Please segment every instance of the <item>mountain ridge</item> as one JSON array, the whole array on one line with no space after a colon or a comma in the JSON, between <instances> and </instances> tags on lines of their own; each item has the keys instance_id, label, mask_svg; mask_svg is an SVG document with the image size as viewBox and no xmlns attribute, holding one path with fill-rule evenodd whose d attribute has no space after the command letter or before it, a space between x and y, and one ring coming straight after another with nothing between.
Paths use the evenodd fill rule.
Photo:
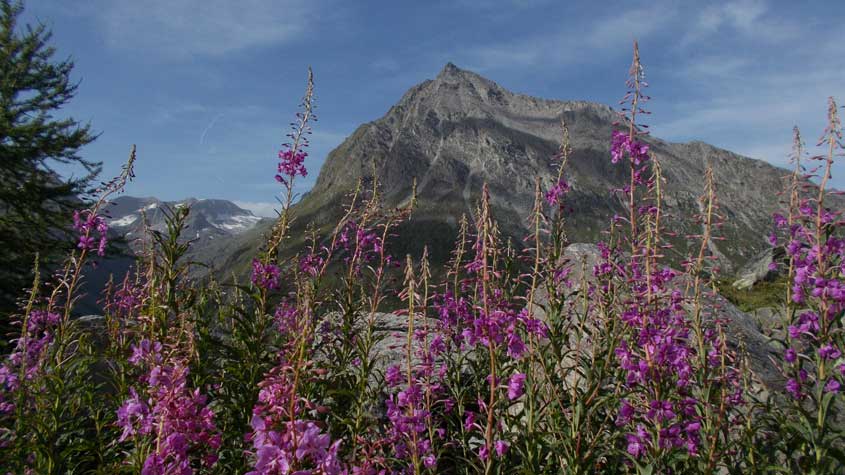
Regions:
<instances>
[{"instance_id":1,"label":"mountain ridge","mask_svg":"<svg viewBox=\"0 0 845 475\"><path fill-rule=\"evenodd\" d=\"M561 119L565 119L570 129L573 151L567 175L573 190L568 194L573 241L594 242L612 215L625 213L625 202L609 190L623 187L628 175L625 167L611 164L609 152L611 133L620 117L610 106L586 101L546 99L510 92L493 81L449 63L435 77L410 88L382 117L361 125L326 158L313 188L298 206L304 219L330 217L323 210L350 190L358 179L370 179L375 165L387 204L392 207L407 201L415 177L420 205L411 219L447 224L453 230L461 214L472 215L483 182L489 185L495 213L508 236L520 239L533 203L534 178L539 176L544 187L550 186L557 173L551 159L559 148ZM672 224L681 236L698 233L693 222L707 164L711 164L725 215L727 243L717 244L726 268L735 267L766 246L765 234L777 205L763 195L782 188L781 176L789 173L765 162L745 157L697 140L684 143L670 142L646 135L653 156L662 163L667 183L665 198L674 215ZM678 238L678 253L686 252L682 239Z\"/></svg>"},{"instance_id":2,"label":"mountain ridge","mask_svg":"<svg viewBox=\"0 0 845 475\"><path fill-rule=\"evenodd\" d=\"M493 213L504 236L519 244L527 232L527 218L533 205L535 176L546 189L556 179L557 169L553 159L560 145L561 120L565 119L570 129L573 152L566 175L572 189L566 198L568 204L567 229L571 242L596 242L614 215L626 215L626 200L610 191L623 187L627 180L627 167L611 164L609 151L611 134L619 117L612 107L587 101L546 99L510 92L493 81L449 63L434 77L412 87L381 117L361 125L328 155L313 186L291 210L295 218L289 252L294 253L303 242L306 225L313 222L318 230L329 230L340 216L345 198L359 180L371 181L374 167L388 208L406 204L416 178L418 205L410 220L401 224L389 250L395 255L419 256L426 244L435 263L448 260L462 214L472 218L484 182L490 187ZM698 199L702 193L705 166L712 165L725 226L722 233L726 240L713 244L725 272L737 267L769 245L765 238L778 203L768 198L773 190L780 190L786 170L695 140L679 144L646 135L652 155L662 163L666 182L667 228L676 232L674 262L680 262L688 251L684 236L698 234L701 229L692 217L699 212ZM218 272L247 272L273 221L265 220L237 235L206 242L198 254L209 256Z\"/></svg>"}]
</instances>

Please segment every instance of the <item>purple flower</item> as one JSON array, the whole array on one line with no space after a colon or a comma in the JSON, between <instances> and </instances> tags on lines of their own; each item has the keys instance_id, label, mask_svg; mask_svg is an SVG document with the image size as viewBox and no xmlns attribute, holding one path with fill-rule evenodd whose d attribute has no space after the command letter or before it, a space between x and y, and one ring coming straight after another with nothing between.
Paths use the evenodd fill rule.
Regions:
<instances>
[{"instance_id":1,"label":"purple flower","mask_svg":"<svg viewBox=\"0 0 845 475\"><path fill-rule=\"evenodd\" d=\"M403 377L400 369L398 365L392 365L387 368L385 375L385 380L389 386L393 387L397 386L402 383Z\"/></svg>"},{"instance_id":2,"label":"purple flower","mask_svg":"<svg viewBox=\"0 0 845 475\"><path fill-rule=\"evenodd\" d=\"M626 434L627 446L627 452L634 457L639 458L647 452L649 435L642 425L637 425L637 433Z\"/></svg>"},{"instance_id":3,"label":"purple flower","mask_svg":"<svg viewBox=\"0 0 845 475\"><path fill-rule=\"evenodd\" d=\"M627 424L631 421L635 411L634 407L626 400L622 399L619 414L616 421L617 426L623 426Z\"/></svg>"},{"instance_id":4,"label":"purple flower","mask_svg":"<svg viewBox=\"0 0 845 475\"><path fill-rule=\"evenodd\" d=\"M108 225L102 217L95 215L92 210L85 210L81 211L75 211L73 217L73 228L78 231L79 235L77 247L82 250L92 250L96 249L99 256L104 256L107 240ZM95 231L99 239L95 238Z\"/></svg>"},{"instance_id":5,"label":"purple flower","mask_svg":"<svg viewBox=\"0 0 845 475\"><path fill-rule=\"evenodd\" d=\"M667 421L674 419L675 415L671 401L662 401L656 400L650 402L650 408L647 414L649 418L658 422Z\"/></svg>"},{"instance_id":6,"label":"purple flower","mask_svg":"<svg viewBox=\"0 0 845 475\"><path fill-rule=\"evenodd\" d=\"M143 339L137 344L131 346L132 351L132 355L128 358L128 362L136 366L146 362L159 363L162 359L161 350L162 352L162 346L160 342L147 339Z\"/></svg>"},{"instance_id":7,"label":"purple flower","mask_svg":"<svg viewBox=\"0 0 845 475\"><path fill-rule=\"evenodd\" d=\"M768 237L768 241L771 246L776 246L778 241L777 236L773 231L772 233L770 233ZM774 264L773 262L769 265Z\"/></svg>"},{"instance_id":8,"label":"purple flower","mask_svg":"<svg viewBox=\"0 0 845 475\"><path fill-rule=\"evenodd\" d=\"M508 397L510 400L514 400L522 396L524 392L524 382L527 376L523 373L514 373L510 378L508 386Z\"/></svg>"},{"instance_id":9,"label":"purple flower","mask_svg":"<svg viewBox=\"0 0 845 475\"><path fill-rule=\"evenodd\" d=\"M338 456L341 440L332 443L330 435L326 433L313 421L300 419L290 420L289 409L293 389L286 366L278 366L270 371L261 383L258 402L254 407L251 423L252 431L248 436L254 447L255 461L254 470L248 473L254 475L267 475L283 473L289 473L292 466L310 466L315 468L313 473L336 474L345 473ZM294 406L294 414L298 414L302 408Z\"/></svg>"},{"instance_id":10,"label":"purple flower","mask_svg":"<svg viewBox=\"0 0 845 475\"><path fill-rule=\"evenodd\" d=\"M797 352L793 348L788 348L784 354L784 360L790 363L794 363L796 361L797 357Z\"/></svg>"},{"instance_id":11,"label":"purple flower","mask_svg":"<svg viewBox=\"0 0 845 475\"><path fill-rule=\"evenodd\" d=\"M94 249L95 238L88 236L79 236L79 242L77 246L80 249L85 250L89 250Z\"/></svg>"},{"instance_id":12,"label":"purple flower","mask_svg":"<svg viewBox=\"0 0 845 475\"><path fill-rule=\"evenodd\" d=\"M616 164L622 159L624 152L628 147L628 137L625 133L618 131L612 131L611 154L611 159L612 163Z\"/></svg>"},{"instance_id":13,"label":"purple flower","mask_svg":"<svg viewBox=\"0 0 845 475\"><path fill-rule=\"evenodd\" d=\"M470 431L474 429L475 425L475 415L472 411L467 411L465 416L464 427L465 431Z\"/></svg>"},{"instance_id":14,"label":"purple flower","mask_svg":"<svg viewBox=\"0 0 845 475\"><path fill-rule=\"evenodd\" d=\"M497 440L494 444L495 451L498 457L503 457L508 450L510 445L506 442L501 440Z\"/></svg>"},{"instance_id":15,"label":"purple flower","mask_svg":"<svg viewBox=\"0 0 845 475\"><path fill-rule=\"evenodd\" d=\"M289 186L289 182L298 175L303 177L307 176L307 171L304 165L304 161L308 154L301 150L295 151L289 149L279 151L278 156L279 161L278 166L278 173L274 178L279 182Z\"/></svg>"},{"instance_id":16,"label":"purple flower","mask_svg":"<svg viewBox=\"0 0 845 475\"><path fill-rule=\"evenodd\" d=\"M818 315L814 312L809 311L801 313L796 321L797 325L789 325L788 330L789 336L794 339L800 338L805 335L814 335L819 329Z\"/></svg>"},{"instance_id":17,"label":"purple flower","mask_svg":"<svg viewBox=\"0 0 845 475\"><path fill-rule=\"evenodd\" d=\"M117 425L124 429L118 441L122 442L139 433L144 435L149 434L152 428L152 422L149 409L143 400L141 400L135 388L129 388L130 396L117 411Z\"/></svg>"},{"instance_id":18,"label":"purple flower","mask_svg":"<svg viewBox=\"0 0 845 475\"><path fill-rule=\"evenodd\" d=\"M487 460L489 456L489 451L486 445L482 445L479 449L479 458L482 460Z\"/></svg>"},{"instance_id":19,"label":"purple flower","mask_svg":"<svg viewBox=\"0 0 845 475\"><path fill-rule=\"evenodd\" d=\"M801 392L801 387L799 382L794 378L789 378L786 383L785 388L790 395L795 399L802 399L803 395Z\"/></svg>"},{"instance_id":20,"label":"purple flower","mask_svg":"<svg viewBox=\"0 0 845 475\"><path fill-rule=\"evenodd\" d=\"M825 360L834 360L840 357L842 353L835 347L831 343L827 343L821 347L818 351L819 357Z\"/></svg>"},{"instance_id":21,"label":"purple flower","mask_svg":"<svg viewBox=\"0 0 845 475\"><path fill-rule=\"evenodd\" d=\"M178 361L157 361L152 351L159 346L148 342L137 345L136 349L138 363L147 365L149 371L140 379L146 385L142 393L130 387L130 396L118 410L118 425L123 428L120 441L138 437L151 438L150 444L156 448L147 458L142 469L143 474L184 473L194 464L208 467L216 462L216 453L222 441L214 422L214 413L207 405L207 398L196 389L192 390L187 387L188 368Z\"/></svg>"},{"instance_id":22,"label":"purple flower","mask_svg":"<svg viewBox=\"0 0 845 475\"><path fill-rule=\"evenodd\" d=\"M519 335L514 331L510 331L508 336L507 345L507 351L508 355L512 358L517 359L521 358L525 351L525 347L524 343Z\"/></svg>"},{"instance_id":23,"label":"purple flower","mask_svg":"<svg viewBox=\"0 0 845 475\"><path fill-rule=\"evenodd\" d=\"M271 263L263 264L259 259L254 259L252 262L252 274L251 279L252 283L261 288L269 290L279 290L279 285L280 271L278 267Z\"/></svg>"},{"instance_id":24,"label":"purple flower","mask_svg":"<svg viewBox=\"0 0 845 475\"><path fill-rule=\"evenodd\" d=\"M549 205L552 206L559 204L563 195L569 191L570 185L562 178L545 193L545 198Z\"/></svg>"},{"instance_id":25,"label":"purple flower","mask_svg":"<svg viewBox=\"0 0 845 475\"><path fill-rule=\"evenodd\" d=\"M616 164L627 154L634 165L640 165L649 159L648 155L649 149L648 145L636 140L631 140L628 134L620 131L613 131L611 142L611 162Z\"/></svg>"},{"instance_id":26,"label":"purple flower","mask_svg":"<svg viewBox=\"0 0 845 475\"><path fill-rule=\"evenodd\" d=\"M841 385L838 380L834 378L830 378L825 385L824 392L833 393L837 393L841 390Z\"/></svg>"}]
</instances>

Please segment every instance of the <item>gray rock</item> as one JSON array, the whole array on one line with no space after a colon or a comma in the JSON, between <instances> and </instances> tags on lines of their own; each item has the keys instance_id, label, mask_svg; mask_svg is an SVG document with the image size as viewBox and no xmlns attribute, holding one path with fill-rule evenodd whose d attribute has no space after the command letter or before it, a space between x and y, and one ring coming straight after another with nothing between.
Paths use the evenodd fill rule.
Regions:
<instances>
[{"instance_id":1,"label":"gray rock","mask_svg":"<svg viewBox=\"0 0 845 475\"><path fill-rule=\"evenodd\" d=\"M553 158L560 147L562 118L568 123L573 151L565 174L572 187L566 198L567 232L574 242L597 242L612 216L627 214L625 201L610 191L624 186L629 176L626 164L611 164L609 152L611 134L618 116L610 106L585 101L544 99L511 92L490 80L450 63L433 79L414 86L381 118L360 126L326 158L314 186L293 209L296 221L290 235L301 236L310 222L322 230L331 229L343 211L341 204L359 179L369 182L375 169L387 207L406 205L416 179L418 204L410 220L401 225L390 249L395 256L419 255L427 243L433 265L448 261L462 214L473 217L484 182L489 186L494 214L504 238L522 244L533 203L536 177L546 190L557 177L557 164ZM719 257L723 272L736 268L769 245L764 238L779 204L771 195L783 187L781 177L789 173L760 160L754 160L701 142L671 143L655 137L646 137L651 153L662 165L665 181L663 190L667 211L663 225L675 234L669 256L676 263L695 250L688 249L686 236L701 233L698 215L706 167L712 165L724 227L719 231L724 241L715 241L710 253ZM256 228L224 243L213 242L214 254L222 257L214 263L224 273L246 268L270 227L261 222ZM838 196L830 205L842 207L845 200Z\"/></svg>"},{"instance_id":2,"label":"gray rock","mask_svg":"<svg viewBox=\"0 0 845 475\"><path fill-rule=\"evenodd\" d=\"M583 101L541 99L509 91L494 82L449 63L436 78L413 87L382 118L363 125L327 157L313 190L302 200L303 221L323 214L361 178L371 177L374 163L389 206L404 204L410 197L413 180L417 180L418 206L406 233L425 233L435 224L452 233L462 214L473 216L483 183L490 187L494 215L504 236L519 244L528 231L527 226L533 203L535 177L547 189L556 178L557 168L553 158L560 146L562 118L569 124L573 153L565 173L572 187L567 197L567 231L572 242L596 242L614 214L627 214L625 202L611 192L628 182L628 170L624 164L611 164L609 150L613 122L619 120L616 111L605 105ZM648 136L651 154L662 163L666 182L663 190L668 209L666 228L675 232L673 259L679 261L688 253L686 236L702 232L695 216L700 213L698 198L703 193L704 171L712 165L724 224L721 233L727 240L715 242L711 253L721 257L723 272L741 264L768 245L764 237L779 203L770 194L782 188L781 177L789 172L760 161L746 158L701 142L671 143ZM431 247L432 255L445 254Z\"/></svg>"},{"instance_id":3,"label":"gray rock","mask_svg":"<svg viewBox=\"0 0 845 475\"><path fill-rule=\"evenodd\" d=\"M737 277L733 284L733 287L741 290L750 288L759 282L774 280L780 273L781 266L771 270L770 266L772 263L779 264L783 263L786 253L783 247L770 247L760 252L749 260L737 273Z\"/></svg>"}]
</instances>

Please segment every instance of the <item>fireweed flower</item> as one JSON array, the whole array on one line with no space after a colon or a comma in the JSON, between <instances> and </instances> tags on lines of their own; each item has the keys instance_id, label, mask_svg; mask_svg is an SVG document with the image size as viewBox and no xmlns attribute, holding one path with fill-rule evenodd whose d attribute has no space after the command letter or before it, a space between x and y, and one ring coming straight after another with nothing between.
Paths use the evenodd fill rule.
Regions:
<instances>
[{"instance_id":1,"label":"fireweed flower","mask_svg":"<svg viewBox=\"0 0 845 475\"><path fill-rule=\"evenodd\" d=\"M331 436L323 432L316 422L300 418L306 402L296 398L294 406L294 414L289 413L293 389L293 385L289 378L291 368L283 365L272 369L259 385L260 390L257 404L253 407L253 416L251 422L252 431L247 435L247 439L253 443L254 470L247 473L251 475L269 475L295 473L319 473L329 475L346 473L338 457L341 440L331 442Z\"/></svg>"},{"instance_id":2,"label":"fireweed flower","mask_svg":"<svg viewBox=\"0 0 845 475\"><path fill-rule=\"evenodd\" d=\"M628 401L623 399L620 403L620 407L616 422L616 426L623 426L629 423L632 419L635 413L635 409Z\"/></svg>"},{"instance_id":3,"label":"fireweed flower","mask_svg":"<svg viewBox=\"0 0 845 475\"><path fill-rule=\"evenodd\" d=\"M801 391L801 386L799 382L796 378L789 378L786 383L785 386L786 391L795 399L803 399L803 394Z\"/></svg>"},{"instance_id":4,"label":"fireweed flower","mask_svg":"<svg viewBox=\"0 0 845 475\"><path fill-rule=\"evenodd\" d=\"M295 151L288 149L279 150L278 157L279 161L277 169L278 173L274 178L279 182L288 185L290 180L297 176L307 177L307 171L304 165L304 161L308 154L304 151L300 150Z\"/></svg>"},{"instance_id":5,"label":"fireweed flower","mask_svg":"<svg viewBox=\"0 0 845 475\"><path fill-rule=\"evenodd\" d=\"M560 203L564 194L568 193L570 186L565 179L561 178L558 182L553 185L545 194L545 198L547 202L550 206L554 206Z\"/></svg>"},{"instance_id":6,"label":"fireweed flower","mask_svg":"<svg viewBox=\"0 0 845 475\"><path fill-rule=\"evenodd\" d=\"M510 400L514 400L522 396L524 392L524 382L527 376L523 373L516 373L511 376L509 381L508 388L508 397Z\"/></svg>"},{"instance_id":7,"label":"fireweed flower","mask_svg":"<svg viewBox=\"0 0 845 475\"><path fill-rule=\"evenodd\" d=\"M398 365L392 365L387 368L385 375L385 380L389 386L398 386L403 380L403 375Z\"/></svg>"},{"instance_id":8,"label":"fireweed flower","mask_svg":"<svg viewBox=\"0 0 845 475\"><path fill-rule=\"evenodd\" d=\"M642 94L642 70L635 52L628 93L622 103L629 102L625 119L630 127L626 132L614 131L611 136L611 163L618 163L627 159L631 169L631 180L622 191L627 195L630 207L631 234L627 236L631 245L630 253L624 256L619 250L600 243L601 259L594 267L594 274L599 280L597 291L615 299L622 292L623 296L617 315L624 327L622 337L614 350L614 356L622 372L627 393L626 399L621 400L616 419L617 426L626 428L627 453L636 458L644 457L655 449L661 452L679 449L695 456L701 441L700 406L714 403L695 398L697 375L705 375L728 387L724 397L742 403L738 374L727 368L718 374L723 361L732 361L732 356L724 353L725 343L716 328L723 323L715 322L713 327L694 329L684 304L686 297L679 289L676 272L660 264L659 249L653 240L645 240L636 230L643 226L655 233L661 230L648 227L656 224L661 196L656 188L658 165L651 159L649 146L636 138L643 134L634 120L637 113L647 113L640 106L648 97ZM641 201L637 203L636 189L640 190ZM692 338L695 329L699 339Z\"/></svg>"},{"instance_id":9,"label":"fireweed flower","mask_svg":"<svg viewBox=\"0 0 845 475\"><path fill-rule=\"evenodd\" d=\"M421 460L434 455L427 431L432 424L432 416L425 404L425 389L415 381L395 395L391 395L386 401L388 424L388 440L391 444L396 458L402 460L408 460L414 457Z\"/></svg>"},{"instance_id":10,"label":"fireweed flower","mask_svg":"<svg viewBox=\"0 0 845 475\"><path fill-rule=\"evenodd\" d=\"M505 441L499 440L497 440L494 445L497 456L502 457L503 457L508 450L509 448L509 443Z\"/></svg>"},{"instance_id":11,"label":"fireweed flower","mask_svg":"<svg viewBox=\"0 0 845 475\"><path fill-rule=\"evenodd\" d=\"M638 166L649 160L649 147L648 145L631 138L626 133L619 131L613 131L611 145L611 161L615 164L622 160L626 155L634 165Z\"/></svg>"},{"instance_id":12,"label":"fireweed flower","mask_svg":"<svg viewBox=\"0 0 845 475\"><path fill-rule=\"evenodd\" d=\"M253 259L252 264L252 274L251 279L252 283L261 288L269 290L278 290L279 288L280 269L274 264L270 263L264 264L258 259Z\"/></svg>"},{"instance_id":13,"label":"fireweed flower","mask_svg":"<svg viewBox=\"0 0 845 475\"><path fill-rule=\"evenodd\" d=\"M308 252L299 260L299 267L300 271L312 277L316 277L319 271L323 266L326 260L313 249L309 248Z\"/></svg>"},{"instance_id":14,"label":"fireweed flower","mask_svg":"<svg viewBox=\"0 0 845 475\"><path fill-rule=\"evenodd\" d=\"M28 317L26 327L16 341L13 350L0 365L0 415L9 414L15 410L14 395L20 387L20 376L23 371L23 378L27 381L35 380L42 371L47 348L53 341L55 331L61 320L61 316L53 312L37 309L32 311Z\"/></svg>"},{"instance_id":15,"label":"fireweed flower","mask_svg":"<svg viewBox=\"0 0 845 475\"><path fill-rule=\"evenodd\" d=\"M792 348L789 348L785 351L784 356L784 360L789 363L794 363L797 359L797 354L796 350Z\"/></svg>"},{"instance_id":16,"label":"fireweed flower","mask_svg":"<svg viewBox=\"0 0 845 475\"><path fill-rule=\"evenodd\" d=\"M643 455L647 452L649 446L650 436L643 425L638 425L635 433L626 434L627 446L627 452L635 457L639 457Z\"/></svg>"},{"instance_id":17,"label":"fireweed flower","mask_svg":"<svg viewBox=\"0 0 845 475\"><path fill-rule=\"evenodd\" d=\"M197 389L191 390L187 384L188 368L181 361L169 361L162 353L161 343L145 340L133 348L132 363L147 370L139 380L144 386L142 391L130 387L130 396L117 411L117 424L123 430L119 441L134 440L139 437L149 438L156 449L146 458L141 473L147 475L178 473L192 473L193 466L212 467L217 461L217 451L221 444L221 437L214 422L214 413L207 405L207 398Z\"/></svg>"},{"instance_id":18,"label":"fireweed flower","mask_svg":"<svg viewBox=\"0 0 845 475\"><path fill-rule=\"evenodd\" d=\"M827 343L821 347L818 351L819 357L825 360L834 360L839 358L842 354L840 350L834 347L831 343Z\"/></svg>"},{"instance_id":19,"label":"fireweed flower","mask_svg":"<svg viewBox=\"0 0 845 475\"><path fill-rule=\"evenodd\" d=\"M79 234L77 247L82 250L96 250L99 256L104 256L108 240L108 225L103 217L96 215L90 210L77 211L73 214L73 227ZM93 235L96 231L97 238Z\"/></svg>"},{"instance_id":20,"label":"fireweed flower","mask_svg":"<svg viewBox=\"0 0 845 475\"><path fill-rule=\"evenodd\" d=\"M428 328L416 330L410 343L415 346L413 350L419 362L409 367L403 372L397 364L387 368L384 378L390 387L402 386L397 393L389 395L385 401L388 423L385 441L393 451L393 457L405 464L408 471L412 471L415 465L421 462L424 467L435 468L437 464L436 443L445 436L445 430L434 417L433 410L440 407L444 413L449 413L454 405L454 401L446 396L443 381L446 376L446 366L438 364L435 357L446 350L446 341L442 335L431 332Z\"/></svg>"}]
</instances>

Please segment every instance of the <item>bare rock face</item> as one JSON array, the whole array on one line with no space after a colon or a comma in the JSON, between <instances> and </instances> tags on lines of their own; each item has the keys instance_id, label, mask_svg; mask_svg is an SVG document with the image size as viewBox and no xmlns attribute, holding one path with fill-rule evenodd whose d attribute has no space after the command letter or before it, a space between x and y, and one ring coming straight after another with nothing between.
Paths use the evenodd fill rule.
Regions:
<instances>
[{"instance_id":1,"label":"bare rock face","mask_svg":"<svg viewBox=\"0 0 845 475\"><path fill-rule=\"evenodd\" d=\"M313 190L302 201L300 209L304 216L330 218L326 211L361 178L371 177L374 166L389 205L400 205L410 198L413 180L417 180L419 204L410 224L403 230L401 251L419 251L416 236L454 236L461 214L473 215L483 182L490 188L494 213L504 234L518 244L526 233L527 218L532 207L535 176L548 188L556 176L556 164L551 161L560 145L562 119L569 125L573 152L567 175L573 189L566 197L569 210L567 231L574 242L596 242L614 214L626 214L626 203L609 190L621 188L627 179L627 166L610 162L609 148L613 122L620 118L609 106L588 102L542 99L514 93L485 78L448 63L436 77L413 87L380 119L363 125L327 157ZM653 157L662 163L666 180L664 197L671 213L666 227L678 233L674 243L677 262L687 254L685 236L701 232L694 216L700 212L698 198L702 194L705 168L712 165L724 224L722 234L726 239L715 244L714 254L722 256L722 270L734 269L768 246L764 238L778 205L772 194L782 188L781 176L788 173L762 161L746 158L701 142L671 143L652 137L647 138ZM445 250L429 247L435 257L444 255ZM443 238L444 246L452 240Z\"/></svg>"},{"instance_id":2,"label":"bare rock face","mask_svg":"<svg viewBox=\"0 0 845 475\"><path fill-rule=\"evenodd\" d=\"M433 80L427 80L411 88L383 117L362 125L327 157L314 187L295 207L296 222L292 234L302 233L312 220L320 229L329 229L341 214L341 204L358 179L371 180L375 170L388 206L407 204L416 178L419 203L410 221L402 224L389 250L394 256L419 255L426 244L435 265L446 261L453 246L462 214L472 218L484 183L489 185L494 215L504 236L518 245L527 233L527 219L532 208L535 178L547 189L558 174L553 158L560 146L562 119L569 125L573 152L566 175L572 190L567 196L567 233L573 242L597 242L614 214L625 215L627 203L609 190L622 188L628 178L627 165L610 163L610 137L618 114L606 105L583 101L542 99L511 92L492 81L448 63ZM778 204L772 193L782 188L781 177L789 173L762 161L750 159L701 142L670 143L651 136L647 140L653 157L661 162L665 176L664 197L669 213L664 224L676 234L669 258L678 263L688 254L686 236L702 232L696 219L707 166L712 166L724 225L720 232L725 241L716 242L711 252L721 257L722 272L731 272L768 246L765 237ZM215 254L229 257L222 269L243 268L270 225L264 223L224 244L215 241ZM845 199L831 198L831 207L845 206Z\"/></svg>"},{"instance_id":3,"label":"bare rock face","mask_svg":"<svg viewBox=\"0 0 845 475\"><path fill-rule=\"evenodd\" d=\"M758 282L775 279L779 274L778 269L783 268L778 265L785 259L786 253L783 247L770 247L762 251L749 260L737 273L737 277L731 286L741 290L750 288ZM776 267L772 268L773 263Z\"/></svg>"}]
</instances>

